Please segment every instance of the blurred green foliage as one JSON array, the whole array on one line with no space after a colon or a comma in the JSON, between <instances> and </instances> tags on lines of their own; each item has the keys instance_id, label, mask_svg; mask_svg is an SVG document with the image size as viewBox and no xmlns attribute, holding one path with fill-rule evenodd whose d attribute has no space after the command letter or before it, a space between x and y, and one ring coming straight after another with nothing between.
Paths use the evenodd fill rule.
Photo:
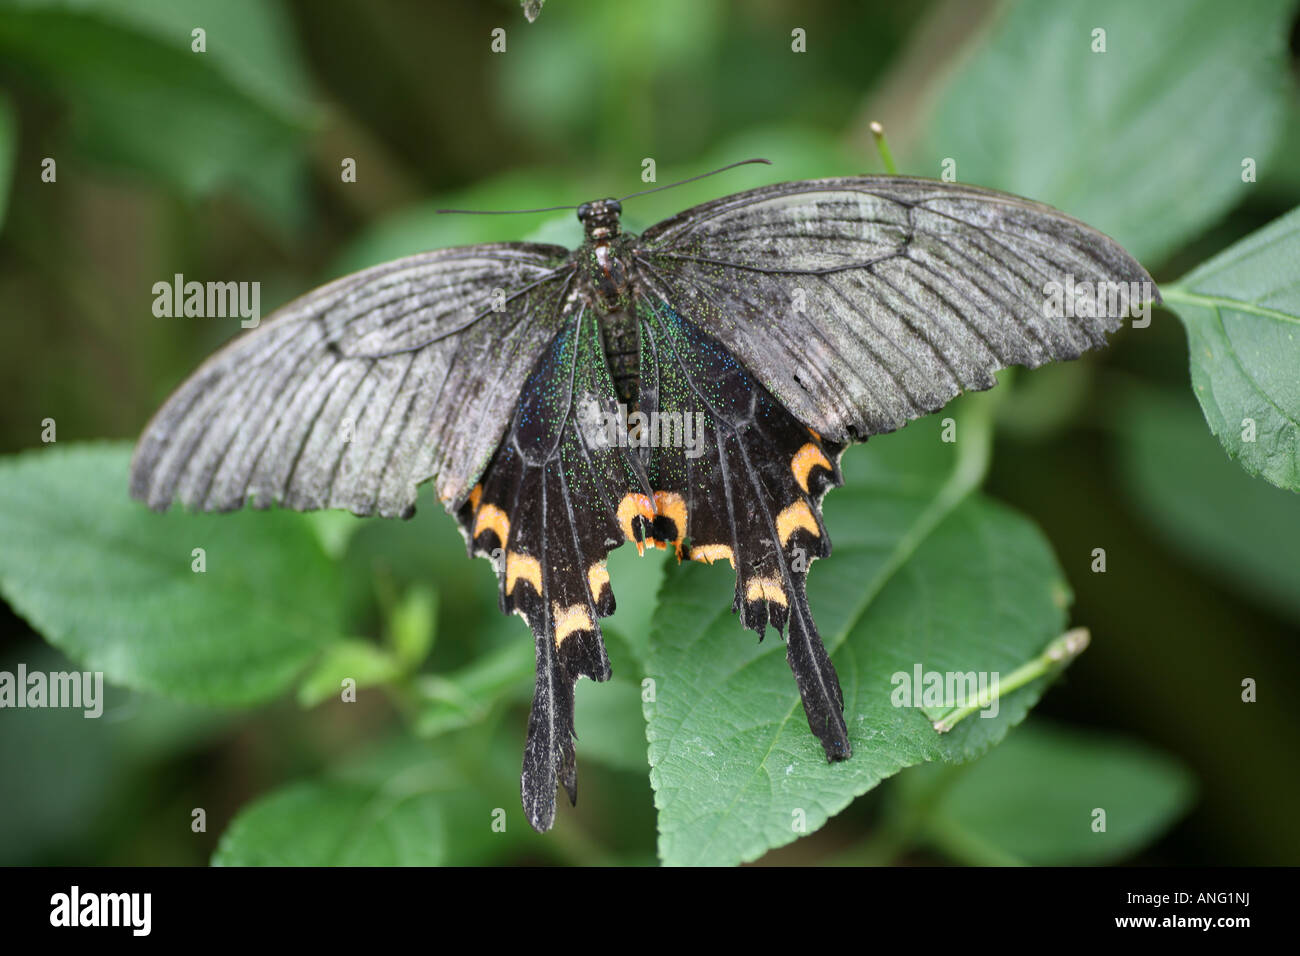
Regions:
<instances>
[{"instance_id":1,"label":"blurred green foliage","mask_svg":"<svg viewBox=\"0 0 1300 956\"><path fill-rule=\"evenodd\" d=\"M529 831L518 808L519 753L533 678L527 628L497 612L494 579L431 499L406 524L333 515L152 516L125 501L127 446L79 442L133 438L167 392L236 327L152 317L152 284L173 276L261 280L265 309L343 272L426 248L501 239L577 242L573 217L435 216L436 207L531 208L638 190L643 159L655 159L660 184L756 154L775 161L630 202L625 220L634 231L703 199L772 181L878 170L865 121L885 119L904 173L937 176L951 157L958 178L1039 198L1114 234L1161 280L1182 274L1297 204L1294 3L1277 0L1238 10L1195 0L1164 4L745 2L552 3L529 25L515 3L177 2L6 0L0 3L0 198L0 372L11 385L1 418L0 490L0 588L9 604L0 669L96 667L118 684L100 721L67 711L0 711L0 805L0 863L637 863L698 861L757 858L781 862L1297 862L1300 828L1282 797L1296 786L1294 666L1297 516L1293 496L1247 476L1216 449L1190 396L1186 342L1170 312L1078 364L1006 377L986 455L945 498L953 467L923 421L845 457L849 487L827 498L827 522L838 550L809 580L819 618L881 741L846 771L815 760L776 641L756 647L728 614L729 575L620 549L609 561L620 609L606 628L616 679L577 692L582 799L545 838ZM1066 624L1066 579L1095 642L1040 707L1092 733L1018 723L1046 688L1042 680L1007 699L1001 720L969 720L943 739L919 725L902 729L869 682L924 654L962 666L988 640L1010 665L1033 655ZM785 715L779 760L763 758L733 720L760 707ZM681 727L726 749L715 777L672 737ZM789 803L803 796L810 837L792 842ZM1269 272L1294 291L1294 256L1278 251ZM340 675L358 677L357 703L338 701ZM57 446L37 452L46 418L57 422ZM946 757L960 761L913 768L871 791L907 763ZM1260 680L1259 703L1240 703L1245 677ZM210 570L193 575L191 548L203 546ZM641 678L657 675L658 701L643 701ZM1105 835L1088 827L1095 807L1109 810ZM1259 182L1242 182L1242 157L1256 159ZM790 51L793 28L807 31L807 54ZM490 52L495 27L507 30L507 52ZM1108 571L1092 573L1094 548L1107 549ZM356 159L357 182L341 181L342 159ZM988 434L963 402L958 421ZM73 659L57 659L29 626Z\"/></svg>"},{"instance_id":2,"label":"blurred green foliage","mask_svg":"<svg viewBox=\"0 0 1300 956\"><path fill-rule=\"evenodd\" d=\"M1278 149L1294 90L1287 77L1287 40L1295 4L1290 0L1260 0L1243 16L1240 9L1211 0L1186 0L1158 5L1096 0L1086 3L1021 3L1006 7L989 38L946 86L912 162L932 169L951 156L959 179L1028 195L1066 211L1119 240L1140 262L1156 265L1246 197L1255 186L1241 177L1242 159L1250 156L1266 173L1273 164L1287 165Z\"/></svg>"},{"instance_id":3,"label":"blurred green foliage","mask_svg":"<svg viewBox=\"0 0 1300 956\"><path fill-rule=\"evenodd\" d=\"M1076 865L1120 862L1160 833L1169 818L1180 816L1193 796L1194 784L1186 770L1166 755L1124 739L1089 734L1037 722L1012 735L1007 742L976 763L955 767L930 764L902 778L879 842L900 836L926 844L954 859L975 865ZM1105 822L1107 839L1098 839L1095 826Z\"/></svg>"}]
</instances>

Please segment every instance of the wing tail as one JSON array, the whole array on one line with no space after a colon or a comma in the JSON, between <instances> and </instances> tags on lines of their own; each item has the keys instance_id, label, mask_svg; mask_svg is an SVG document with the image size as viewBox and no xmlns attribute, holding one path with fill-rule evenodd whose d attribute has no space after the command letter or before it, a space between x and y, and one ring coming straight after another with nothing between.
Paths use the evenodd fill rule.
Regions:
<instances>
[{"instance_id":1,"label":"wing tail","mask_svg":"<svg viewBox=\"0 0 1300 956\"><path fill-rule=\"evenodd\" d=\"M521 794L524 811L531 826L540 833L551 829L555 816L557 783L563 785L572 805L576 803L576 754L574 746L574 693L576 677L565 668L549 633L540 627L535 635L536 653L536 684L528 725L521 778Z\"/></svg>"},{"instance_id":2,"label":"wing tail","mask_svg":"<svg viewBox=\"0 0 1300 956\"><path fill-rule=\"evenodd\" d=\"M853 754L843 713L843 695L837 674L814 623L804 595L800 588L792 610L786 648L788 662L794 675L810 728L823 746L828 761L845 760Z\"/></svg>"}]
</instances>

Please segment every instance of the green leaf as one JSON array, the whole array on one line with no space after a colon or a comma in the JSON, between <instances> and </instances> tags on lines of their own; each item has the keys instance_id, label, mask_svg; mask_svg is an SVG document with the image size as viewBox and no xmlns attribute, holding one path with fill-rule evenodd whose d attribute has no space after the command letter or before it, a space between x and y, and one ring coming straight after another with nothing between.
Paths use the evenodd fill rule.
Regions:
<instances>
[{"instance_id":1,"label":"green leaf","mask_svg":"<svg viewBox=\"0 0 1300 956\"><path fill-rule=\"evenodd\" d=\"M1113 415L1121 441L1120 475L1140 514L1182 555L1206 568L1214 578L1300 622L1300 498L1249 477L1222 455L1190 396L1152 388L1123 389Z\"/></svg>"},{"instance_id":2,"label":"green leaf","mask_svg":"<svg viewBox=\"0 0 1300 956\"><path fill-rule=\"evenodd\" d=\"M386 683L401 675L403 668L393 655L371 642L358 639L349 639L331 644L301 683L298 690L298 701L302 707L311 707L341 693L344 679L352 679L358 689Z\"/></svg>"},{"instance_id":3,"label":"green leaf","mask_svg":"<svg viewBox=\"0 0 1300 956\"><path fill-rule=\"evenodd\" d=\"M956 447L940 442L940 420L933 417L845 454L842 468L849 484L828 496L825 516L836 550L809 575L809 601L841 679L854 757L829 765L807 725L779 638L758 643L739 629L729 608L734 579L729 567L671 567L663 590L646 673L657 681L657 701L645 705L662 859L667 863L729 864L749 860L817 828L851 801L903 767L931 760L965 761L982 753L1023 718L1049 681L1043 677L999 700L997 716L969 718L941 737L931 725L936 713L893 705L894 675L924 671L1009 673L1041 652L1063 629L1069 592L1049 547L1031 522L974 493L988 460L989 395L964 399Z\"/></svg>"},{"instance_id":4,"label":"green leaf","mask_svg":"<svg viewBox=\"0 0 1300 956\"><path fill-rule=\"evenodd\" d=\"M475 740L467 755L460 757L448 738L432 743L402 738L369 749L366 756L323 777L292 784L260 798L244 808L222 836L212 862L220 866L418 866L482 864L523 847L544 857L555 849L531 830L517 807L518 773L513 754L507 773L483 750L484 739Z\"/></svg>"},{"instance_id":5,"label":"green leaf","mask_svg":"<svg viewBox=\"0 0 1300 956\"><path fill-rule=\"evenodd\" d=\"M73 137L81 150L101 162L159 178L195 198L235 186L274 222L304 217L305 137L315 118L306 97L307 82L280 4L238 0L218 5L158 0L89 0L75 4L43 0L0 8L0 51L7 63L69 104ZM207 52L191 52L191 29L207 29Z\"/></svg>"},{"instance_id":6,"label":"green leaf","mask_svg":"<svg viewBox=\"0 0 1300 956\"><path fill-rule=\"evenodd\" d=\"M83 667L104 672L108 680L132 688L154 691L193 703L252 704L282 693L319 650L342 637L338 576L303 517L289 512L156 515L127 496L128 444L52 446L2 460L0 468L0 593L49 641ZM202 548L206 571L196 574L194 550Z\"/></svg>"},{"instance_id":7,"label":"green leaf","mask_svg":"<svg viewBox=\"0 0 1300 956\"><path fill-rule=\"evenodd\" d=\"M1028 0L1008 7L969 61L951 77L927 128L926 146L904 168L907 172L938 177L944 157L956 161L956 179L1018 193L1053 205L1116 238L1141 261L1157 261L1198 234L1257 187L1242 181L1242 157L1253 157L1262 173L1291 157L1276 154L1289 96L1287 41L1294 0L1266 0L1241 6L1206 0L1153 4L1114 0L1079 3ZM1105 52L1093 52L1094 30L1105 30Z\"/></svg>"},{"instance_id":8,"label":"green leaf","mask_svg":"<svg viewBox=\"0 0 1300 956\"><path fill-rule=\"evenodd\" d=\"M946 768L930 766L913 769L898 778L904 799L930 803L917 837L955 859L975 865L1092 865L1121 862L1155 840L1186 812L1194 790L1193 776L1177 761L1156 750L1125 739L1070 730L1035 720L1011 733L1005 743L945 781ZM1104 810L1105 832L1094 831L1095 810ZM929 796L938 787L937 800Z\"/></svg>"},{"instance_id":9,"label":"green leaf","mask_svg":"<svg viewBox=\"0 0 1300 956\"><path fill-rule=\"evenodd\" d=\"M1221 253L1168 288L1161 288L1165 302L1176 310L1187 331L1193 388L1210 427L1228 452L1248 472L1292 491L1300 490L1300 211L1299 207Z\"/></svg>"},{"instance_id":10,"label":"green leaf","mask_svg":"<svg viewBox=\"0 0 1300 956\"><path fill-rule=\"evenodd\" d=\"M437 795L426 781L417 780L409 786L376 787L342 782L307 782L284 788L246 808L222 839L212 864L223 866L435 866L444 863L446 820Z\"/></svg>"},{"instance_id":11,"label":"green leaf","mask_svg":"<svg viewBox=\"0 0 1300 956\"><path fill-rule=\"evenodd\" d=\"M648 652L649 638L656 611L658 593L669 559L667 552L651 548L645 549L645 554L638 554L635 547L618 547L608 555L607 566L616 595L616 609L614 615L602 622L602 630L616 633L631 656L630 667L636 671L638 681L642 675L642 664ZM629 676L620 669L615 671L615 676Z\"/></svg>"}]
</instances>

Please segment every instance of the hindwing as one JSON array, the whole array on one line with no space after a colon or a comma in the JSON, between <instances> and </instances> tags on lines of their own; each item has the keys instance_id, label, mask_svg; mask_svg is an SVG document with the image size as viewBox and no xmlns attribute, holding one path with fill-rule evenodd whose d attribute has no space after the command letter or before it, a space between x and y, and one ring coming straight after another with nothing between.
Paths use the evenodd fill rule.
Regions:
<instances>
[{"instance_id":1,"label":"hindwing","mask_svg":"<svg viewBox=\"0 0 1300 956\"><path fill-rule=\"evenodd\" d=\"M605 419L618 413L614 387L604 355L599 326L594 314L582 309L569 318L524 383L506 438L457 515L472 553L491 558L498 573L502 610L522 615L534 633L537 669L521 784L525 810L532 825L540 831L552 826L557 780L576 803L576 764L574 748L574 685L579 675L603 682L611 673L597 619L614 612L615 602L605 564L606 554L624 540L618 510L639 479L624 449L606 438Z\"/></svg>"},{"instance_id":2,"label":"hindwing","mask_svg":"<svg viewBox=\"0 0 1300 956\"><path fill-rule=\"evenodd\" d=\"M653 534L681 558L711 563L725 559L732 564L737 576L733 605L743 625L763 635L769 623L784 634L788 625L787 657L796 678L811 729L822 743L829 760L843 759L851 755L839 682L813 621L806 598L806 578L811 561L830 554L830 542L819 508L824 492L841 481L837 463L842 447L828 442L793 418L720 342L677 315L668 303L640 300L642 343L640 410L650 434L640 449L653 490Z\"/></svg>"}]
</instances>

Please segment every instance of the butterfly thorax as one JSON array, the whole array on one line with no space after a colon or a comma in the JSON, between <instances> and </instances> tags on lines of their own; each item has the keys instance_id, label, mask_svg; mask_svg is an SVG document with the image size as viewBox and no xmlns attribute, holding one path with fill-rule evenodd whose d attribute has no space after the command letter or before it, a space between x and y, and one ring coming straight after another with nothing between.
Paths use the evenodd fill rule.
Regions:
<instances>
[{"instance_id":1,"label":"butterfly thorax","mask_svg":"<svg viewBox=\"0 0 1300 956\"><path fill-rule=\"evenodd\" d=\"M597 312L601 314L629 307L631 298L630 280L633 236L622 232L619 220L621 205L617 200L609 199L585 203L578 207L577 215L584 228L585 240L577 255L581 276L585 281L590 302Z\"/></svg>"},{"instance_id":2,"label":"butterfly thorax","mask_svg":"<svg viewBox=\"0 0 1300 956\"><path fill-rule=\"evenodd\" d=\"M599 320L607 363L620 401L630 405L635 405L639 383L639 328L632 309L633 290L631 280L634 236L621 231L619 220L622 205L612 199L582 204L577 211L584 228L586 240L578 254L580 276L585 286L586 298Z\"/></svg>"}]
</instances>

